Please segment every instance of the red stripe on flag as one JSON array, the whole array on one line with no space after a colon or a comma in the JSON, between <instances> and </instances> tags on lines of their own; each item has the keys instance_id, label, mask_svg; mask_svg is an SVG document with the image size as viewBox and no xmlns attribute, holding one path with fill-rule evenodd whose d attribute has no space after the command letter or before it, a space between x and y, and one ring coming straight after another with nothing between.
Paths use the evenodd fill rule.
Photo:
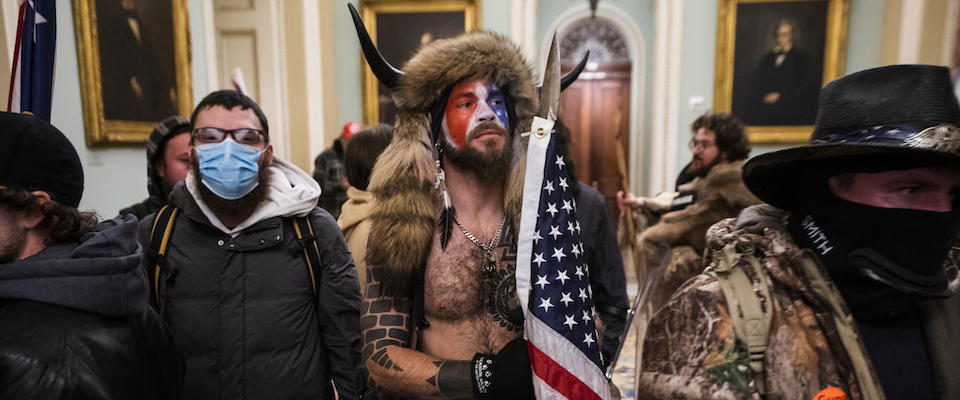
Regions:
<instances>
[{"instance_id":1,"label":"red stripe on flag","mask_svg":"<svg viewBox=\"0 0 960 400\"><path fill-rule=\"evenodd\" d=\"M532 343L528 341L528 350L532 368L534 373L559 393L569 399L590 399L601 400L601 397L594 392L591 388L578 378L553 360L553 359L543 352Z\"/></svg>"},{"instance_id":2,"label":"red stripe on flag","mask_svg":"<svg viewBox=\"0 0 960 400\"><path fill-rule=\"evenodd\" d=\"M26 2L22 0L19 10L17 33L15 44L15 48L8 95L7 112L12 111L12 105L16 79L20 79L20 64L19 66L21 51L23 30L23 26L25 19ZM19 102L19 95L17 100Z\"/></svg>"}]
</instances>

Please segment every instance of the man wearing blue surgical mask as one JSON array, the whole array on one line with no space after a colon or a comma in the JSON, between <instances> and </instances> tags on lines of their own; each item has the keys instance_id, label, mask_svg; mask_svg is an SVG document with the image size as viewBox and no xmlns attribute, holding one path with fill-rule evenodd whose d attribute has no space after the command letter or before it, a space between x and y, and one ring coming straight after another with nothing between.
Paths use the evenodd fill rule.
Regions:
<instances>
[{"instance_id":1,"label":"man wearing blue surgical mask","mask_svg":"<svg viewBox=\"0 0 960 400\"><path fill-rule=\"evenodd\" d=\"M334 389L342 400L361 397L365 380L359 358L359 288L353 263L334 218L316 206L321 189L308 173L273 155L266 118L256 103L239 92L225 90L209 94L196 108L191 119L191 168L185 181L172 189L170 206L141 220L140 239L146 253L145 264L151 287L151 301L170 326L187 363L183 399L229 398L246 399L273 398L277 399L334 398Z\"/></svg>"}]
</instances>

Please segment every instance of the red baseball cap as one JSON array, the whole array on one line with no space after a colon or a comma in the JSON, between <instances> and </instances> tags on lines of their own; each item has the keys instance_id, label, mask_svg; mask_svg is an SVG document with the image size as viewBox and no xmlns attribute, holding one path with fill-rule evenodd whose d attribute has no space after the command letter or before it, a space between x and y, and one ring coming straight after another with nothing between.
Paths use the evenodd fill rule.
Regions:
<instances>
[{"instance_id":1,"label":"red baseball cap","mask_svg":"<svg viewBox=\"0 0 960 400\"><path fill-rule=\"evenodd\" d=\"M355 122L348 122L342 127L341 137L349 139L355 134L365 128L362 124Z\"/></svg>"}]
</instances>

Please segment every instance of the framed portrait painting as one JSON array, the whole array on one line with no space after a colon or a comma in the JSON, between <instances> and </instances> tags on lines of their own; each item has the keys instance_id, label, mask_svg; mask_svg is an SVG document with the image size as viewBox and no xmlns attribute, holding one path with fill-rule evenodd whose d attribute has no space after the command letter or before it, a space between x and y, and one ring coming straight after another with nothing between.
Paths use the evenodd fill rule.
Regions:
<instances>
[{"instance_id":1,"label":"framed portrait painting","mask_svg":"<svg viewBox=\"0 0 960 400\"><path fill-rule=\"evenodd\" d=\"M812 131L817 109L820 88L826 83L839 77L843 72L849 0L803 0L783 1L761 0L720 0L717 39L714 97L714 110L720 112L730 112L739 117L747 127L747 135L752 143L786 143L806 141Z\"/></svg>"},{"instance_id":2,"label":"framed portrait painting","mask_svg":"<svg viewBox=\"0 0 960 400\"><path fill-rule=\"evenodd\" d=\"M154 125L163 119L172 115L188 116L192 110L188 25L186 0L74 0L74 18L76 30L86 141L88 146L142 143L146 141Z\"/></svg>"},{"instance_id":3,"label":"framed portrait painting","mask_svg":"<svg viewBox=\"0 0 960 400\"><path fill-rule=\"evenodd\" d=\"M399 69L423 46L434 40L455 36L466 31L478 29L480 25L480 0L361 0L360 5L360 13L372 39L386 59ZM371 125L382 122L393 123L396 115L396 108L391 96L391 90L379 82L370 70L361 54L361 61L363 85L363 100L364 120Z\"/></svg>"}]
</instances>

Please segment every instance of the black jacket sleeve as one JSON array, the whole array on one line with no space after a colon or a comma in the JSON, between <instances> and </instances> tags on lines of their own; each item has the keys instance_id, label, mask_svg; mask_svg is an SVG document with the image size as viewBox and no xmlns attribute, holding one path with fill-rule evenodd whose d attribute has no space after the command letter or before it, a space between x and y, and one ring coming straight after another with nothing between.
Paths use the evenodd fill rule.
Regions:
<instances>
[{"instance_id":1,"label":"black jacket sleeve","mask_svg":"<svg viewBox=\"0 0 960 400\"><path fill-rule=\"evenodd\" d=\"M616 238L603 195L591 187L581 187L578 202L578 216L583 227L583 240L586 247L591 285L596 309L605 327L601 349L605 365L609 364L624 330L626 314L628 307L624 269Z\"/></svg>"},{"instance_id":2,"label":"black jacket sleeve","mask_svg":"<svg viewBox=\"0 0 960 400\"><path fill-rule=\"evenodd\" d=\"M363 392L366 379L360 358L360 292L357 274L353 261L337 224L326 211L315 210L311 215L315 236L321 248L322 267L319 291L320 328L328 358L330 373L341 399L360 399Z\"/></svg>"}]
</instances>

